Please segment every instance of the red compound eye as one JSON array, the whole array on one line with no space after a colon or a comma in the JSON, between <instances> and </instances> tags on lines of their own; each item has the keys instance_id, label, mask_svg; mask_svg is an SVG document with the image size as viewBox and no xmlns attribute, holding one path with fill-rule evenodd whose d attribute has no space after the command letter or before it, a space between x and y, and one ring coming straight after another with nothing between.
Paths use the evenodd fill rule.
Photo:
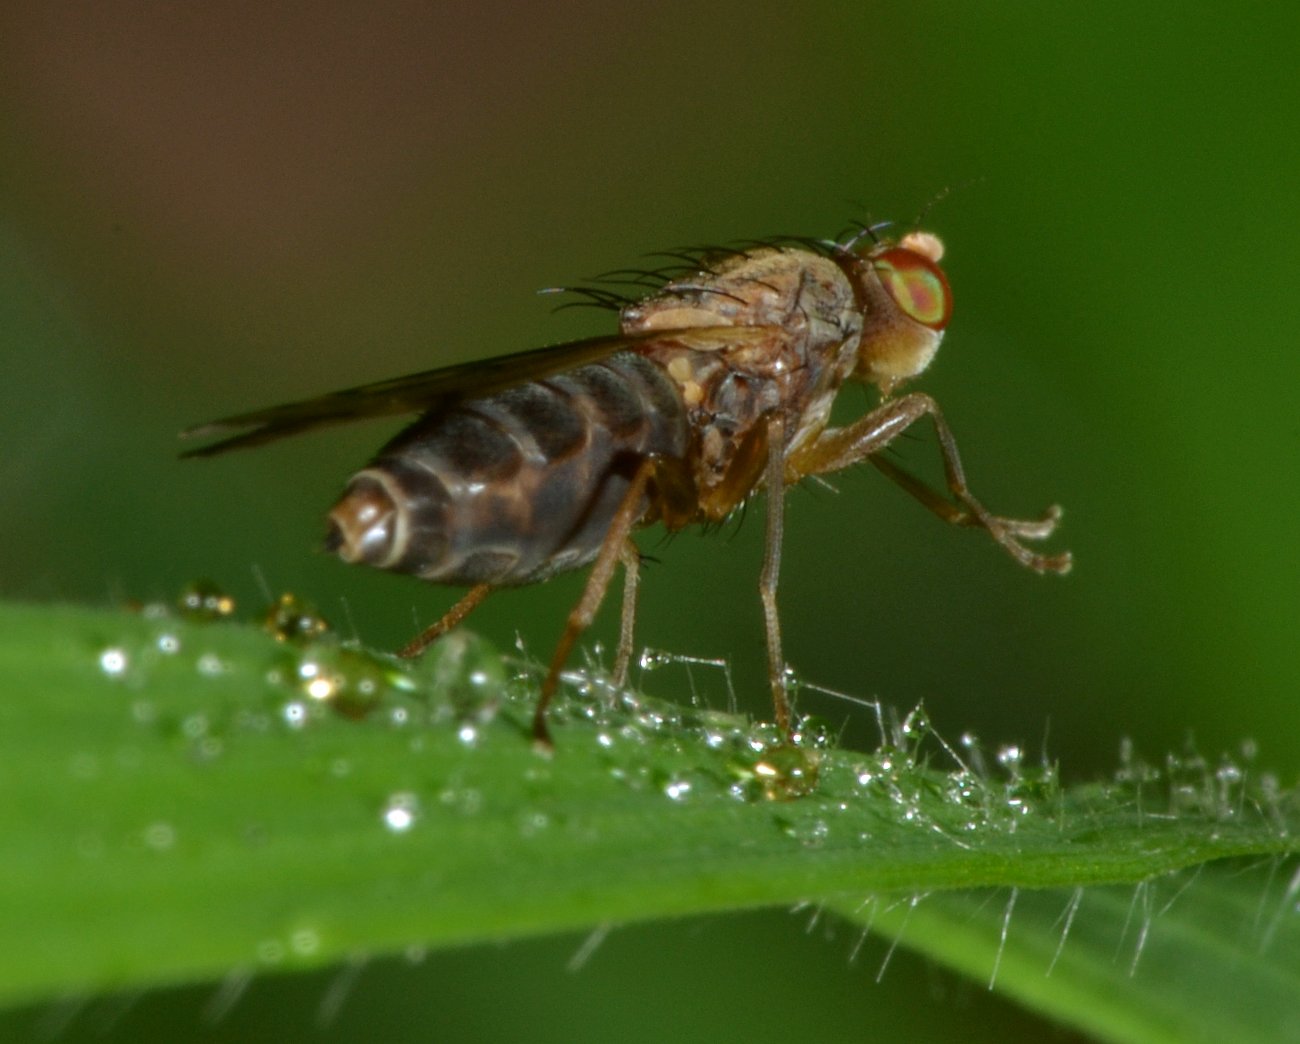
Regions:
<instances>
[{"instance_id":1,"label":"red compound eye","mask_svg":"<svg viewBox=\"0 0 1300 1044\"><path fill-rule=\"evenodd\" d=\"M937 264L921 254L903 247L892 247L873 257L871 264L882 284L900 309L913 320L934 330L941 330L948 324L952 310L952 295L945 276Z\"/></svg>"}]
</instances>

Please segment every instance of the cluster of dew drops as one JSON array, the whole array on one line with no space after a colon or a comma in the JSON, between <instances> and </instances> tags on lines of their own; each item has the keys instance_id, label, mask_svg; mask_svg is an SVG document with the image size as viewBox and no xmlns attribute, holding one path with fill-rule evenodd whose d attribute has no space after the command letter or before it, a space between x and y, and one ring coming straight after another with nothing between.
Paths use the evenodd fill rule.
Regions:
<instances>
[{"instance_id":1,"label":"cluster of dew drops","mask_svg":"<svg viewBox=\"0 0 1300 1044\"><path fill-rule=\"evenodd\" d=\"M351 643L340 642L325 618L308 602L289 592L274 600L261 616L261 628L275 639L282 652L265 671L262 680L278 695L278 715L287 727L298 729L328 713L362 719L383 706L386 693L412 691L419 685L416 675ZM97 653L100 672L132 688L139 687L157 670L176 664L190 664L199 676L211 678L230 676L238 667L211 647L192 654L186 645L201 644L205 632L186 625L213 624L232 619L236 609L235 599L207 580L187 584L174 604L157 602L130 606L155 626L145 642L111 644ZM409 707L395 706L388 708L394 724L405 724L409 717ZM152 708L141 702L133 708L137 718L148 722Z\"/></svg>"},{"instance_id":2,"label":"cluster of dew drops","mask_svg":"<svg viewBox=\"0 0 1300 1044\"><path fill-rule=\"evenodd\" d=\"M434 656L413 665L370 652L354 642L342 641L322 614L307 601L290 592L276 597L260 616L260 628L276 640L273 655L255 667L217 651L223 643L208 639L220 633L219 624L235 619L236 600L209 580L188 583L174 602L135 603L127 606L153 625L144 638L103 645L94 652L100 674L135 696L129 705L132 718L141 726L172 725L195 760L213 760L222 754L231 729L263 733L276 727L296 733L333 718L356 720L378 717L397 728L455 720L457 740L469 747L477 741L481 728L496 713L496 680L482 669L464 669L457 656ZM268 695L262 706L241 703L236 709L216 702L209 708L192 708L180 718L155 694L167 687L145 683L188 671L202 678L229 679L242 671ZM380 811L381 824L392 833L406 832L417 820L419 803L414 794L404 791L391 794ZM430 698L432 692L449 693L445 699Z\"/></svg>"},{"instance_id":3,"label":"cluster of dew drops","mask_svg":"<svg viewBox=\"0 0 1300 1044\"><path fill-rule=\"evenodd\" d=\"M835 729L818 717L801 718L789 742L769 724L753 723L737 715L645 699L633 691L613 687L598 668L566 672L552 723L562 730L565 720L584 722L611 777L636 790L657 792L673 803L688 804L714 798L787 804L793 812L782 819L791 838L817 847L838 835L834 823L856 818L856 797L885 795L894 821L930 830L934 775L922 771L921 743L935 734L920 709L888 728L882 722L880 750L849 759L828 756L835 746ZM332 717L355 719L380 717L395 727L450 722L461 745L473 747L510 688L479 670L468 670L459 691L475 694L468 700L428 701L420 693L444 690L437 654L411 666L340 640L316 608L293 594L283 594L263 612L260 623L282 653L264 667L260 682L271 698L266 707L234 710L235 720L213 723L220 710L195 710L178 722L180 735L199 759L219 756L228 727L265 731L274 725L295 732ZM235 600L209 581L188 584L173 604L155 603L134 607L155 625L144 641L114 643L97 651L99 671L129 689L141 690L130 711L139 724L157 724L162 713L142 682L160 668L188 667L203 677L223 678L242 668L203 643L206 626L234 618ZM960 832L995 820L1008 829L1030 811L1024 770L1015 747L997 752L995 771L983 766L974 738L963 737L960 752L938 740L959 767L945 776L944 799L969 813ZM397 835L411 830L421 818L421 795L405 788L391 793L378 814L385 829ZM672 657L640 663L644 671L667 665ZM996 790L988 784L1000 773L1009 785ZM858 840L870 840L859 825L852 828Z\"/></svg>"}]
</instances>

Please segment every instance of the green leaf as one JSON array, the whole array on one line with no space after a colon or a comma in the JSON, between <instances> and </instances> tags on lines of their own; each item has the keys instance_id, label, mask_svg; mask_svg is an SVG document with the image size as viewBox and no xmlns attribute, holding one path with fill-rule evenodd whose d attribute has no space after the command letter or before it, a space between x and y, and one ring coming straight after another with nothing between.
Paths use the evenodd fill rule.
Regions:
<instances>
[{"instance_id":1,"label":"green leaf","mask_svg":"<svg viewBox=\"0 0 1300 1044\"><path fill-rule=\"evenodd\" d=\"M1052 1017L1107 1040L1151 1042L1300 1041L1300 874L1282 872L1274 859L1256 865L1213 864L1144 881L1135 886L1080 888L1070 892L1009 890L998 893L945 893L912 900L831 905L845 916L993 987Z\"/></svg>"},{"instance_id":2,"label":"green leaf","mask_svg":"<svg viewBox=\"0 0 1300 1044\"><path fill-rule=\"evenodd\" d=\"M414 666L337 642L305 615L282 605L273 630L191 618L220 610L199 600L187 615L150 606L139 612L0 606L1 835L5 843L0 909L0 995L9 1003L262 970L318 966L348 957L747 907L818 900L901 935L903 942L988 979L991 953L1001 952L997 986L1068 1020L1126 1040L1136 1011L1202 1003L1197 981L1128 979L1107 939L1127 904L1102 884L1139 885L1216 858L1287 854L1300 818L1295 797L1233 762L1210 766L1189 755L1155 770L1129 757L1116 781L1062 789L1051 766L1030 766L1012 749L985 764L978 749L943 744L918 711L900 723L882 717L882 747L870 754L834 749L815 722L806 722L795 748L776 747L770 728L714 712L612 691L597 671L575 671L554 712L555 754L538 754L527 736L536 672L457 632ZM1231 959L1271 990L1293 987L1292 917L1271 952L1224 930L1262 888L1209 874L1171 912L1137 922L1179 926L1198 940L1183 955L1216 966ZM1063 898L1033 889L1084 889L1083 907L1046 987L1033 983L1032 961L1058 945ZM935 893L990 887L1020 890L1003 946L1002 904ZM1153 932L1142 967L1155 963Z\"/></svg>"}]
</instances>

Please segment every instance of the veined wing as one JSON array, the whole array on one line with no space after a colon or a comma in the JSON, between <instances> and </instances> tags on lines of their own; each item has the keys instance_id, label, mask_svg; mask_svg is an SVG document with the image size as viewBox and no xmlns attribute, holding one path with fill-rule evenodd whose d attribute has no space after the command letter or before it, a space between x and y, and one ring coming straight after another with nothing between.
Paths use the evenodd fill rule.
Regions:
<instances>
[{"instance_id":1,"label":"veined wing","mask_svg":"<svg viewBox=\"0 0 1300 1044\"><path fill-rule=\"evenodd\" d=\"M192 427L180 433L182 438L225 437L216 442L185 451L181 457L202 457L259 445L329 425L382 416L429 410L492 394L511 386L544 378L628 350L654 343L677 343L695 350L715 350L759 342L773 335L775 328L719 326L601 336L417 373L327 394L319 397L235 415Z\"/></svg>"}]
</instances>

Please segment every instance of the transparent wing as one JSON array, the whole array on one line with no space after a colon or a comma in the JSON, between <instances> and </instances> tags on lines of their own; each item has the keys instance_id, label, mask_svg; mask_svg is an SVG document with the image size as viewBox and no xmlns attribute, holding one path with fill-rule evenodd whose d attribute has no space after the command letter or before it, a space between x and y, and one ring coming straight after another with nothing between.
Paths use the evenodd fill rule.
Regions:
<instances>
[{"instance_id":1,"label":"transparent wing","mask_svg":"<svg viewBox=\"0 0 1300 1044\"><path fill-rule=\"evenodd\" d=\"M622 352L651 344L674 343L697 350L719 350L741 344L754 343L774 335L774 327L703 327L671 331L654 331L598 337L445 367L348 389L314 398L244 413L201 424L181 432L182 439L226 436L213 443L185 451L181 457L202 457L255 446L323 427L367 418L443 408L455 402L486 396L517 384L537 380Z\"/></svg>"}]
</instances>

